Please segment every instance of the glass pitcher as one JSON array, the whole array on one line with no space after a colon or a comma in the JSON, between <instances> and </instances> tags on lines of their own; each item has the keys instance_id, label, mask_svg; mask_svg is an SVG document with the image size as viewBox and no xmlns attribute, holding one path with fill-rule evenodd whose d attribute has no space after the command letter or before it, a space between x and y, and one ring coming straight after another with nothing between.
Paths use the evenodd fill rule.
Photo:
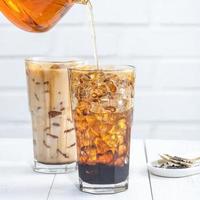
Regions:
<instances>
[{"instance_id":1,"label":"glass pitcher","mask_svg":"<svg viewBox=\"0 0 200 200\"><path fill-rule=\"evenodd\" d=\"M62 16L66 14L73 5L75 3L83 4L87 4L89 0L0 0L0 9L3 14L14 24L18 27L26 31L33 32L43 32L47 31L55 25L62 17Z\"/></svg>"}]
</instances>

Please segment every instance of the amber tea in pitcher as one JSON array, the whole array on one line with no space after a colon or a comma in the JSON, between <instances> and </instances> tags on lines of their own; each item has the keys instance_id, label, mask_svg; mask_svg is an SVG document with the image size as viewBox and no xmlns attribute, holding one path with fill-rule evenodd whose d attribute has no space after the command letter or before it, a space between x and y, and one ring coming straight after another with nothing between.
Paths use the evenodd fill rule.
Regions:
<instances>
[{"instance_id":1,"label":"amber tea in pitcher","mask_svg":"<svg viewBox=\"0 0 200 200\"><path fill-rule=\"evenodd\" d=\"M33 0L0 0L0 9L3 14L13 23L20 28L26 31L33 32L43 32L47 31L55 25L62 17L73 5L74 3L87 4L88 0Z\"/></svg>"}]
</instances>

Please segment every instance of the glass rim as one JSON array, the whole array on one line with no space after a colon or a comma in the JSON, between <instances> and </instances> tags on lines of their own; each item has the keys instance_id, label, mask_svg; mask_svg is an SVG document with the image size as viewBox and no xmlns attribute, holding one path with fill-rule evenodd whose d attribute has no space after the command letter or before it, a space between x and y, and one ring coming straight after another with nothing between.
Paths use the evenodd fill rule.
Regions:
<instances>
[{"instance_id":1,"label":"glass rim","mask_svg":"<svg viewBox=\"0 0 200 200\"><path fill-rule=\"evenodd\" d=\"M96 71L103 72L101 71L109 72L109 71L111 72L116 71L114 72L130 71L136 71L136 67L131 65L122 65L124 64L116 65L112 65L114 64L110 65L109 64L107 65L103 65L98 68L94 65L89 65L91 64L87 65L87 64L80 67L72 67L68 70L72 71L83 72L88 72L92 71L90 72ZM83 67L88 67L87 66L92 68L85 68Z\"/></svg>"},{"instance_id":2,"label":"glass rim","mask_svg":"<svg viewBox=\"0 0 200 200\"><path fill-rule=\"evenodd\" d=\"M43 56L39 57L41 56L37 56L35 57L29 57L25 58L25 62L39 63L42 64L40 63L55 64L60 64L73 63L76 62L74 63L79 63L81 64L86 62L82 59L74 57L59 57Z\"/></svg>"}]
</instances>

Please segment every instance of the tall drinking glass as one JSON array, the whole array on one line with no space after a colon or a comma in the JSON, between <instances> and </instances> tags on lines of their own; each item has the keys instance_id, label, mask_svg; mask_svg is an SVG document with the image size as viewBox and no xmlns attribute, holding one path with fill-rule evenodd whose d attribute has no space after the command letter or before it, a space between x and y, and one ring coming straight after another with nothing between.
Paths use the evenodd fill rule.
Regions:
<instances>
[{"instance_id":1,"label":"tall drinking glass","mask_svg":"<svg viewBox=\"0 0 200 200\"><path fill-rule=\"evenodd\" d=\"M75 169L77 156L76 149L76 143L75 132L72 118L70 97L68 73L68 68L78 66L82 61L70 60L62 60L60 59L56 60L52 58L31 58L26 60L26 69L29 103L32 121L34 152L34 170L38 172L49 173L64 173Z\"/></svg>"},{"instance_id":2,"label":"tall drinking glass","mask_svg":"<svg viewBox=\"0 0 200 200\"><path fill-rule=\"evenodd\" d=\"M101 67L98 69L92 66L86 66L78 69L70 69L70 79L72 106L77 142L78 162L80 189L86 192L98 194L105 193L115 193L125 191L128 187L129 166L130 148L130 141L133 112L133 104L135 81L135 68L131 66L109 66Z\"/></svg>"}]
</instances>

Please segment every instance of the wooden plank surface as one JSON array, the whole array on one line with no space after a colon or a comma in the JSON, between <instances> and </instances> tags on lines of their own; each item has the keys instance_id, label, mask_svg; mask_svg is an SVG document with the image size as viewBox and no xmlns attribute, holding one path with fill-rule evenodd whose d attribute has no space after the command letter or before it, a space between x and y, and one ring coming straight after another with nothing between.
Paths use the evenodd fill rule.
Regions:
<instances>
[{"instance_id":1,"label":"wooden plank surface","mask_svg":"<svg viewBox=\"0 0 200 200\"><path fill-rule=\"evenodd\" d=\"M153 196L153 200L178 200L176 199L187 200L189 199L194 200L199 200L200 198L200 175L190 176L191 177L175 178L165 178L159 177L152 175L150 175L151 184ZM165 140L148 140L146 141L146 145L147 157L148 161L152 161L158 159L158 154L161 153L168 153L176 155L200 156L200 141L184 141L180 140L175 141Z\"/></svg>"},{"instance_id":2,"label":"wooden plank surface","mask_svg":"<svg viewBox=\"0 0 200 200\"><path fill-rule=\"evenodd\" d=\"M27 200L31 199L38 200L48 199L55 200L59 199L60 200L68 198L78 199L93 199L93 198L102 200L106 199L110 199L110 200L118 198L121 200L126 199L130 199L141 200L139 199L151 200L151 195L149 182L148 175L146 168L146 162L145 157L144 146L142 141L134 140L132 143L130 177L129 190L125 192L114 195L106 195L96 196L80 192L77 187L78 182L77 172L71 174L57 175L49 175L34 173L32 170L31 166L33 158L32 153L32 141L29 139L1 139L0 142L0 199L11 200L15 199L16 200Z\"/></svg>"},{"instance_id":3,"label":"wooden plank surface","mask_svg":"<svg viewBox=\"0 0 200 200\"><path fill-rule=\"evenodd\" d=\"M3 200L43 200L47 199L54 177L54 175L50 175L34 173L32 169L32 163L33 159L32 154L32 141L29 139L0 139L0 199Z\"/></svg>"},{"instance_id":4,"label":"wooden plank surface","mask_svg":"<svg viewBox=\"0 0 200 200\"><path fill-rule=\"evenodd\" d=\"M64 200L68 199L79 200L105 200L109 199L110 200L114 199L125 200L132 200L130 199L139 200L152 200L151 195L149 182L148 175L146 168L146 161L144 149L144 145L142 141L134 140L132 141L131 160L130 172L129 183L129 187L128 191L121 193L113 195L102 195L98 196L84 193L79 191L78 188L78 177L77 172L73 173L74 174L62 175L56 175L49 198L51 200Z\"/></svg>"}]
</instances>

